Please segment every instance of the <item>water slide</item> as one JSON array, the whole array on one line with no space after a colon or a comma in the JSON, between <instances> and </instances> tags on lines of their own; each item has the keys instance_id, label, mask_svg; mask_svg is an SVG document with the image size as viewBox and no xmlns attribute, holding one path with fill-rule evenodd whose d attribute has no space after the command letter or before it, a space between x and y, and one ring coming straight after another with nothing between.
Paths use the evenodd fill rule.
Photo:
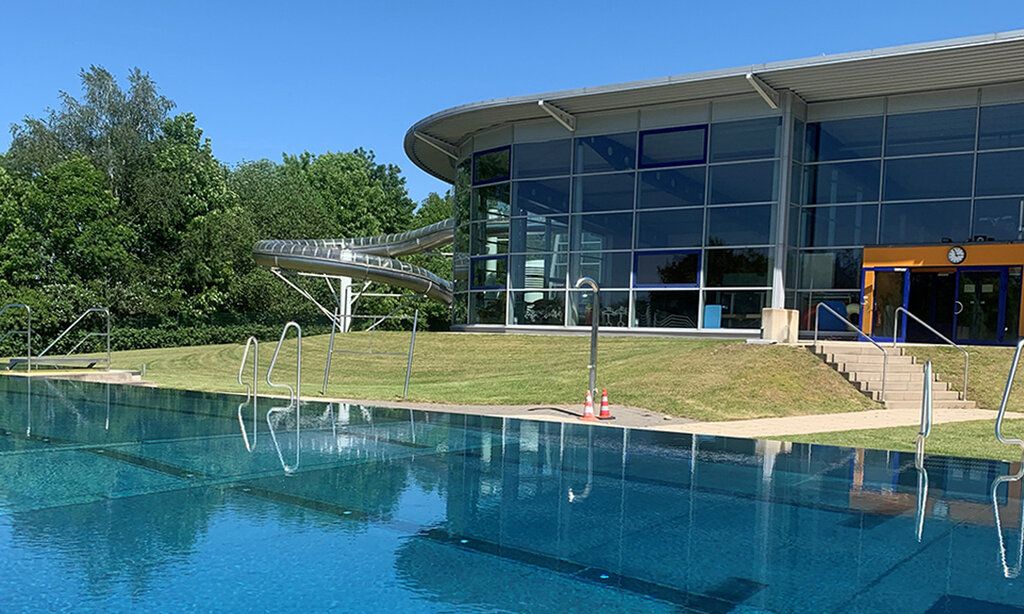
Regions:
<instances>
[{"instance_id":1,"label":"water slide","mask_svg":"<svg viewBox=\"0 0 1024 614\"><path fill-rule=\"evenodd\" d=\"M443 279L426 269L403 262L394 257L425 251L452 242L454 235L454 220L449 219L411 231L368 237L314 240L265 240L257 242L253 249L254 259L260 266L296 272L330 275L377 282L411 290L449 305L453 299L451 282Z\"/></svg>"}]
</instances>

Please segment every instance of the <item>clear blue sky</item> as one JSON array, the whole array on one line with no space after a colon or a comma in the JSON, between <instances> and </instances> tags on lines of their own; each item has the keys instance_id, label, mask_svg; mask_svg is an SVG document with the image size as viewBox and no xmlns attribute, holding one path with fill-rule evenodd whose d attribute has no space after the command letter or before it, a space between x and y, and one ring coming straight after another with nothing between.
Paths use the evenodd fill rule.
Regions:
<instances>
[{"instance_id":1,"label":"clear blue sky","mask_svg":"<svg viewBox=\"0 0 1024 614\"><path fill-rule=\"evenodd\" d=\"M282 153L341 151L361 146L375 151L380 161L396 163L405 171L411 196L418 200L446 186L415 168L401 149L404 133L416 120L444 108L478 100L741 65L1024 28L1024 5L1018 0L996 1L784 1L677 0L673 2L465 2L215 2L137 1L127 2L16 2L4 7L4 51L0 56L0 122L4 127L57 104L59 89L79 94L78 71L94 63L123 78L134 65L152 74L162 93L177 102L177 110L195 112L219 159L227 163L263 158L278 160ZM0 151L7 149L10 137L6 128L0 135Z\"/></svg>"}]
</instances>

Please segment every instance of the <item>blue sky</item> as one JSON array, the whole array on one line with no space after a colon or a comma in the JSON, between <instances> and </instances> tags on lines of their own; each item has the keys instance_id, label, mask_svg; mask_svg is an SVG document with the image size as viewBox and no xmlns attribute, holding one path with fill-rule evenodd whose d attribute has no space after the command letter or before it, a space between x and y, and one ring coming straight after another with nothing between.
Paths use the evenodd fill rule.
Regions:
<instances>
[{"instance_id":1,"label":"blue sky","mask_svg":"<svg viewBox=\"0 0 1024 614\"><path fill-rule=\"evenodd\" d=\"M100 64L123 78L134 65L152 74L162 93L177 102L177 110L195 112L219 159L229 164L260 158L280 159L282 153L342 151L361 146L375 151L379 161L397 163L407 176L410 194L418 200L447 186L415 168L401 149L404 133L416 120L447 107L484 99L647 78L686 72L1024 28L1024 6L1018 1L795 1L755 2L678 0L674 2L422 2L248 2L137 1L133 2L20 2L4 7L4 53L0 54L0 122L4 127L57 104L59 89L79 94L78 70ZM0 132L0 150L6 150L10 139L7 129Z\"/></svg>"}]
</instances>

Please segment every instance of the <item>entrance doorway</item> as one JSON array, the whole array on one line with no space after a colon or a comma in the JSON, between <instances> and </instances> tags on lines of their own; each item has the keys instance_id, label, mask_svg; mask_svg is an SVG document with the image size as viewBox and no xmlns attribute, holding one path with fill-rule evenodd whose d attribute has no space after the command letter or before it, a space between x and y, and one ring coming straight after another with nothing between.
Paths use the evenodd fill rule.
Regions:
<instances>
[{"instance_id":1,"label":"entrance doorway","mask_svg":"<svg viewBox=\"0 0 1024 614\"><path fill-rule=\"evenodd\" d=\"M910 291L907 303L907 309L922 319L939 332L949 338L954 338L954 320L956 312L961 310L956 302L956 273L954 269L936 271L932 270L910 271ZM904 339L909 342L933 343L938 341L933 333L912 318L906 318Z\"/></svg>"}]
</instances>

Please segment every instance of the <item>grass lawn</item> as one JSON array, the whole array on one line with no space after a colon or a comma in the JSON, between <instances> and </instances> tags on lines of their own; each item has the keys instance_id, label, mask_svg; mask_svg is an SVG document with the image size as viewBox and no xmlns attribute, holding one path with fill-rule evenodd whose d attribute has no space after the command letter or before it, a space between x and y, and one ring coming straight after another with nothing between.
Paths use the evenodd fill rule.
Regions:
<instances>
[{"instance_id":1,"label":"grass lawn","mask_svg":"<svg viewBox=\"0 0 1024 614\"><path fill-rule=\"evenodd\" d=\"M980 407L991 409L998 409L1005 386L1014 349L1009 347L966 346L970 356L970 363L968 399L977 401ZM922 362L931 358L934 368L944 381L948 381L957 390L962 390L963 366L963 354L953 348L946 346L909 346L908 351ZM1008 411L1024 412L1024 390L1018 390L1018 394L1011 395Z\"/></svg>"},{"instance_id":2,"label":"grass lawn","mask_svg":"<svg viewBox=\"0 0 1024 614\"><path fill-rule=\"evenodd\" d=\"M702 420L720 420L853 411L877 406L804 348L756 345L720 340L608 337L600 339L598 385L609 389L613 403L642 407L677 416ZM455 333L421 333L418 337L409 400L456 404L580 404L586 388L589 338L580 336L498 335ZM235 379L242 351L241 344L116 352L113 367L138 369L146 363L148 379L166 387L216 391L238 390ZM405 356L371 356L335 353L328 396L385 400L397 399L401 396ZM400 353L407 351L408 333L374 332L338 336L337 350L374 350ZM317 336L303 339L303 395L315 395L320 391L328 336ZM294 342L283 349L277 378L283 382L294 377ZM261 343L261 372L269 365L274 343Z\"/></svg>"}]
</instances>

